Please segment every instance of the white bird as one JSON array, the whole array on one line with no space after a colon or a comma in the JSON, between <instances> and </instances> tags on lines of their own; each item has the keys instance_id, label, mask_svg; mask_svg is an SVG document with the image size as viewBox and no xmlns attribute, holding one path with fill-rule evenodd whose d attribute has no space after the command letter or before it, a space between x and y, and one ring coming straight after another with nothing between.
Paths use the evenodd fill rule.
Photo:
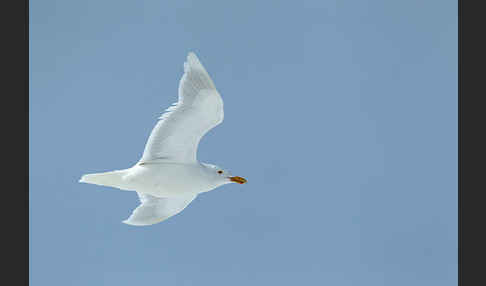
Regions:
<instances>
[{"instance_id":1,"label":"white bird","mask_svg":"<svg viewBox=\"0 0 486 286\"><path fill-rule=\"evenodd\" d=\"M205 133L222 122L224 116L222 99L209 75L195 54L190 52L184 65L184 73L179 83L178 102L169 107L162 115L152 131L147 142L141 159L131 168L108 172L83 175L78 182L107 186L129 191L136 191L141 203L123 223L139 226L158 223L182 211L200 193L207 192L225 184L235 182L243 185L247 180L237 176L233 176L227 171L215 165L198 162L196 156L199 142Z\"/></svg>"}]
</instances>

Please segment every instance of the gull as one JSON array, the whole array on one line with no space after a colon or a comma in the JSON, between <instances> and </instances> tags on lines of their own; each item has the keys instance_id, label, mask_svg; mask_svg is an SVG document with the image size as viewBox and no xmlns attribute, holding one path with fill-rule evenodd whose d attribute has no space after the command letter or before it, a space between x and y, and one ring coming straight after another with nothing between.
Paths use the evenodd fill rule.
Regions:
<instances>
[{"instance_id":1,"label":"gull","mask_svg":"<svg viewBox=\"0 0 486 286\"><path fill-rule=\"evenodd\" d=\"M198 194L210 191L220 186L230 183L246 184L246 179L238 176L232 176L229 171L212 164L199 162L196 157L199 142L206 133L223 121L223 101L211 78L195 54L190 51L184 64L184 73L179 83L178 96L178 102L173 104L159 118L148 139L141 159L131 168L100 173L87 174L82 176L79 182L112 187L127 191L135 191L138 195L140 204L123 223L136 226L152 225L163 221L179 213L184 209L195 199Z\"/></svg>"}]
</instances>

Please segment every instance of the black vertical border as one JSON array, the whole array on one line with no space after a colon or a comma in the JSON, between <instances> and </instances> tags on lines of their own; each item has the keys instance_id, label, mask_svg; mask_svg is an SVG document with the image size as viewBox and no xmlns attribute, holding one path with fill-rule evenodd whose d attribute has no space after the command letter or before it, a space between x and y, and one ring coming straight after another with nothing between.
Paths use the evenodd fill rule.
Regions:
<instances>
[{"instance_id":1,"label":"black vertical border","mask_svg":"<svg viewBox=\"0 0 486 286\"><path fill-rule=\"evenodd\" d=\"M0 114L0 121L2 125L1 134L1 160L2 172L0 177L2 181L1 194L0 219L2 258L3 263L1 285L28 285L29 281L29 242L29 197L28 138L29 99L29 0L20 0L18 1L0 1L0 45L1 57L0 68L1 106L3 110Z\"/></svg>"},{"instance_id":2,"label":"black vertical border","mask_svg":"<svg viewBox=\"0 0 486 286\"><path fill-rule=\"evenodd\" d=\"M486 190L486 117L486 93L485 89L486 67L485 55L486 51L484 26L485 28L485 20L483 2L470 0L458 0L458 38L459 42L458 49L458 76L459 98L458 102L459 150L459 161L458 180L459 184L458 203L458 271L459 285L464 286L486 285L486 234L486 218L485 214L486 206L485 194Z\"/></svg>"}]
</instances>

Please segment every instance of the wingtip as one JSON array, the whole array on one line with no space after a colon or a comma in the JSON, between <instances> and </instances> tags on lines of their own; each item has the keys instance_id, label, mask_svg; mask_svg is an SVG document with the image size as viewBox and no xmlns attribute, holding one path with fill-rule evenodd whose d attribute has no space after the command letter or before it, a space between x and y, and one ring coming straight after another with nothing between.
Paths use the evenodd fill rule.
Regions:
<instances>
[{"instance_id":1,"label":"wingtip","mask_svg":"<svg viewBox=\"0 0 486 286\"><path fill-rule=\"evenodd\" d=\"M127 220L123 220L122 223L133 226L147 226L155 224L153 223L148 223L136 222L129 220L131 219L125 219Z\"/></svg>"},{"instance_id":2,"label":"wingtip","mask_svg":"<svg viewBox=\"0 0 486 286\"><path fill-rule=\"evenodd\" d=\"M127 220L124 220L121 222L127 225L136 226L141 226L141 224L138 224L133 222L129 219L125 219Z\"/></svg>"},{"instance_id":3,"label":"wingtip","mask_svg":"<svg viewBox=\"0 0 486 286\"><path fill-rule=\"evenodd\" d=\"M194 52L190 51L187 56L187 63L188 63L193 66L197 66L201 65L200 61L196 54Z\"/></svg>"},{"instance_id":4,"label":"wingtip","mask_svg":"<svg viewBox=\"0 0 486 286\"><path fill-rule=\"evenodd\" d=\"M184 63L184 72L188 72L192 69L196 69L205 71L205 69L201 62L197 56L194 52L190 51L187 56L186 60Z\"/></svg>"},{"instance_id":5,"label":"wingtip","mask_svg":"<svg viewBox=\"0 0 486 286\"><path fill-rule=\"evenodd\" d=\"M120 221L123 223L128 225L132 225L131 224L127 218L126 220Z\"/></svg>"}]
</instances>

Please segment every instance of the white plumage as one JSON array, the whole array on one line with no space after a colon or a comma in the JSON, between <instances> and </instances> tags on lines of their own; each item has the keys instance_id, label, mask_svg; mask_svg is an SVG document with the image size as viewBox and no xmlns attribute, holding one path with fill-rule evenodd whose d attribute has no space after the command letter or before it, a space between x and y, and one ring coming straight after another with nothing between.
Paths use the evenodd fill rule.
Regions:
<instances>
[{"instance_id":1,"label":"white plumage","mask_svg":"<svg viewBox=\"0 0 486 286\"><path fill-rule=\"evenodd\" d=\"M141 162L146 162L161 159L178 161L179 162L192 162L196 161L196 156L198 143L205 133L223 121L223 101L210 77L194 53L189 53L187 60L184 64L184 74L181 79L179 85L179 101L168 108L154 128L147 142Z\"/></svg>"},{"instance_id":2,"label":"white plumage","mask_svg":"<svg viewBox=\"0 0 486 286\"><path fill-rule=\"evenodd\" d=\"M197 162L197 148L200 140L208 131L222 122L224 116L222 99L209 75L195 54L190 52L184 65L184 73L179 84L179 100L164 112L153 129L146 144L142 158L132 168L101 173L83 175L80 182L113 187L138 193L141 204L133 211L131 216L122 222L133 225L148 225L160 222L180 212L200 193L209 191L219 186L233 182L242 184L247 181L240 177L234 177L228 172L214 165Z\"/></svg>"}]
</instances>

